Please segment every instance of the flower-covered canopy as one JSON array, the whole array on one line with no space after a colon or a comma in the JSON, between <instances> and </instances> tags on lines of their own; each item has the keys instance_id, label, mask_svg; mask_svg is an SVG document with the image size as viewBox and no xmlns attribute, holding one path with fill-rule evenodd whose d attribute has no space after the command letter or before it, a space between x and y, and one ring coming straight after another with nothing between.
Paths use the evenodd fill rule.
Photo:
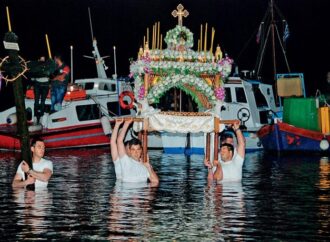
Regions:
<instances>
[{"instance_id":1,"label":"flower-covered canopy","mask_svg":"<svg viewBox=\"0 0 330 242\"><path fill-rule=\"evenodd\" d=\"M130 76L135 79L135 97L138 101L147 99L149 104L158 103L161 97L170 89L174 87L182 90L186 93L190 95L197 104L199 108L213 108L218 101L223 101L225 96L223 83L231 72L233 60L228 57L222 58L222 54L214 54L210 51L195 51L191 49L194 42L193 35L189 29L183 26L178 25L173 29L168 31L165 38L167 49L164 50L160 49L145 49L136 61L131 63L130 70ZM216 51L221 51L219 46Z\"/></svg>"}]
</instances>

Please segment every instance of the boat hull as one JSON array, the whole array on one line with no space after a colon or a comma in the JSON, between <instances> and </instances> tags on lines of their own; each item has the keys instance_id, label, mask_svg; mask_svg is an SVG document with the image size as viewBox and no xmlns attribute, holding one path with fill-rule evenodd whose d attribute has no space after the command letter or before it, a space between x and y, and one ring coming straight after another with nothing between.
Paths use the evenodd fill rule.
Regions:
<instances>
[{"instance_id":1,"label":"boat hull","mask_svg":"<svg viewBox=\"0 0 330 242\"><path fill-rule=\"evenodd\" d=\"M36 132L29 135L32 137L35 136L39 136L44 139L47 148L50 149L73 148L83 147L100 146L109 145L110 138L104 134L102 127L99 123L94 125L90 125L67 129L49 130L44 130L40 132ZM0 145L1 149L8 150L20 150L20 144L19 137L10 133L0 132Z\"/></svg>"},{"instance_id":2,"label":"boat hull","mask_svg":"<svg viewBox=\"0 0 330 242\"><path fill-rule=\"evenodd\" d=\"M281 122L274 124L270 125L266 125L260 129L257 133L260 139L265 150L274 151L296 151L319 152L325 152L330 153L330 148L322 150L320 146L320 142L325 138L330 143L330 135L325 135L320 132L305 129L297 127Z\"/></svg>"}]
</instances>

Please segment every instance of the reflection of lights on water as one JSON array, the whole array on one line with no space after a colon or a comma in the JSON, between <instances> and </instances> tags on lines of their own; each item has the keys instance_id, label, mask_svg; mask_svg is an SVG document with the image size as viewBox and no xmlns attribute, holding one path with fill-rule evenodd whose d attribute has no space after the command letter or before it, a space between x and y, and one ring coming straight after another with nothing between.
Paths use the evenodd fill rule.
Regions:
<instances>
[{"instance_id":1,"label":"reflection of lights on water","mask_svg":"<svg viewBox=\"0 0 330 242\"><path fill-rule=\"evenodd\" d=\"M329 177L330 172L330 168L329 157L322 157L320 160L320 172L319 176L320 176L319 184L319 188L322 189L329 189L330 187L330 182L328 177ZM318 199L324 200L322 199L327 199L327 197L325 197L322 196Z\"/></svg>"}]
</instances>

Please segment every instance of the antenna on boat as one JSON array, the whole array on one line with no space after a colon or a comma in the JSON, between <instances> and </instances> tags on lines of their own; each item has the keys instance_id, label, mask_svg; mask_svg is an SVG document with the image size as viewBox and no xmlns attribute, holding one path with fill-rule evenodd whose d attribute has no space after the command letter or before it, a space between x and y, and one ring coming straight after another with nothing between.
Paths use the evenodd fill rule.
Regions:
<instances>
[{"instance_id":1,"label":"antenna on boat","mask_svg":"<svg viewBox=\"0 0 330 242\"><path fill-rule=\"evenodd\" d=\"M91 35L92 41L93 43L94 38L93 29L91 16L90 7L88 7L89 20L90 24Z\"/></svg>"},{"instance_id":2,"label":"antenna on boat","mask_svg":"<svg viewBox=\"0 0 330 242\"><path fill-rule=\"evenodd\" d=\"M71 72L70 70L71 76L71 83L74 83L73 74L73 47L71 44L70 49L70 54L71 68Z\"/></svg>"},{"instance_id":3,"label":"antenna on boat","mask_svg":"<svg viewBox=\"0 0 330 242\"><path fill-rule=\"evenodd\" d=\"M94 49L92 52L93 56L88 56L84 55L84 57L92 59L94 59L96 64L97 72L97 77L106 79L107 77L106 72L105 72L108 68L105 64L104 59L110 57L108 56L101 57L97 46L97 42L95 37L94 36L93 32L92 21L91 17L90 8L88 7L89 18L91 34L92 38L93 48Z\"/></svg>"},{"instance_id":4,"label":"antenna on boat","mask_svg":"<svg viewBox=\"0 0 330 242\"><path fill-rule=\"evenodd\" d=\"M275 5L274 0L270 0L268 8L266 13L259 27L258 33L259 37L262 36L261 39L261 47L259 51L256 64L255 69L256 76L259 76L263 62L265 51L270 33L271 33L272 54L273 70L273 74L274 79L275 79L277 72L275 41L275 35L277 38L283 54L288 72L291 72L286 55L286 52L284 48L283 42L284 42L280 37L280 35L276 24L275 15L275 9L277 10L277 14L283 19L284 19L277 6ZM264 37L265 32L263 31L264 25L267 28L266 37ZM282 20L283 23L286 20ZM275 34L276 31L276 36Z\"/></svg>"}]
</instances>

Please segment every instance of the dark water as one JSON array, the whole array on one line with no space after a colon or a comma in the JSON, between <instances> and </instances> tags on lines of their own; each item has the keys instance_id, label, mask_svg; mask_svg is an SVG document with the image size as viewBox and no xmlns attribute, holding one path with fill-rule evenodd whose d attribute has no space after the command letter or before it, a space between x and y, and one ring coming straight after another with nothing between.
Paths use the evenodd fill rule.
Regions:
<instances>
[{"instance_id":1,"label":"dark water","mask_svg":"<svg viewBox=\"0 0 330 242\"><path fill-rule=\"evenodd\" d=\"M113 166L107 149L87 149L83 150L51 151L46 154L54 163L54 174L46 190L35 191L13 190L10 185L16 168L15 155L11 153L1 153L0 166L1 171L0 178L0 223L1 241L42 240L53 240L66 241L71 239L86 240L98 240L169 241L244 241L248 240L265 241L329 241L330 215L330 163L317 156L293 156L281 157L266 155L261 152L247 154L244 166L242 183L208 185L206 181L206 170L203 165L202 156L166 155L159 151L150 151L151 162L161 178L159 187L151 187L145 184L126 184L116 183Z\"/></svg>"}]
</instances>

